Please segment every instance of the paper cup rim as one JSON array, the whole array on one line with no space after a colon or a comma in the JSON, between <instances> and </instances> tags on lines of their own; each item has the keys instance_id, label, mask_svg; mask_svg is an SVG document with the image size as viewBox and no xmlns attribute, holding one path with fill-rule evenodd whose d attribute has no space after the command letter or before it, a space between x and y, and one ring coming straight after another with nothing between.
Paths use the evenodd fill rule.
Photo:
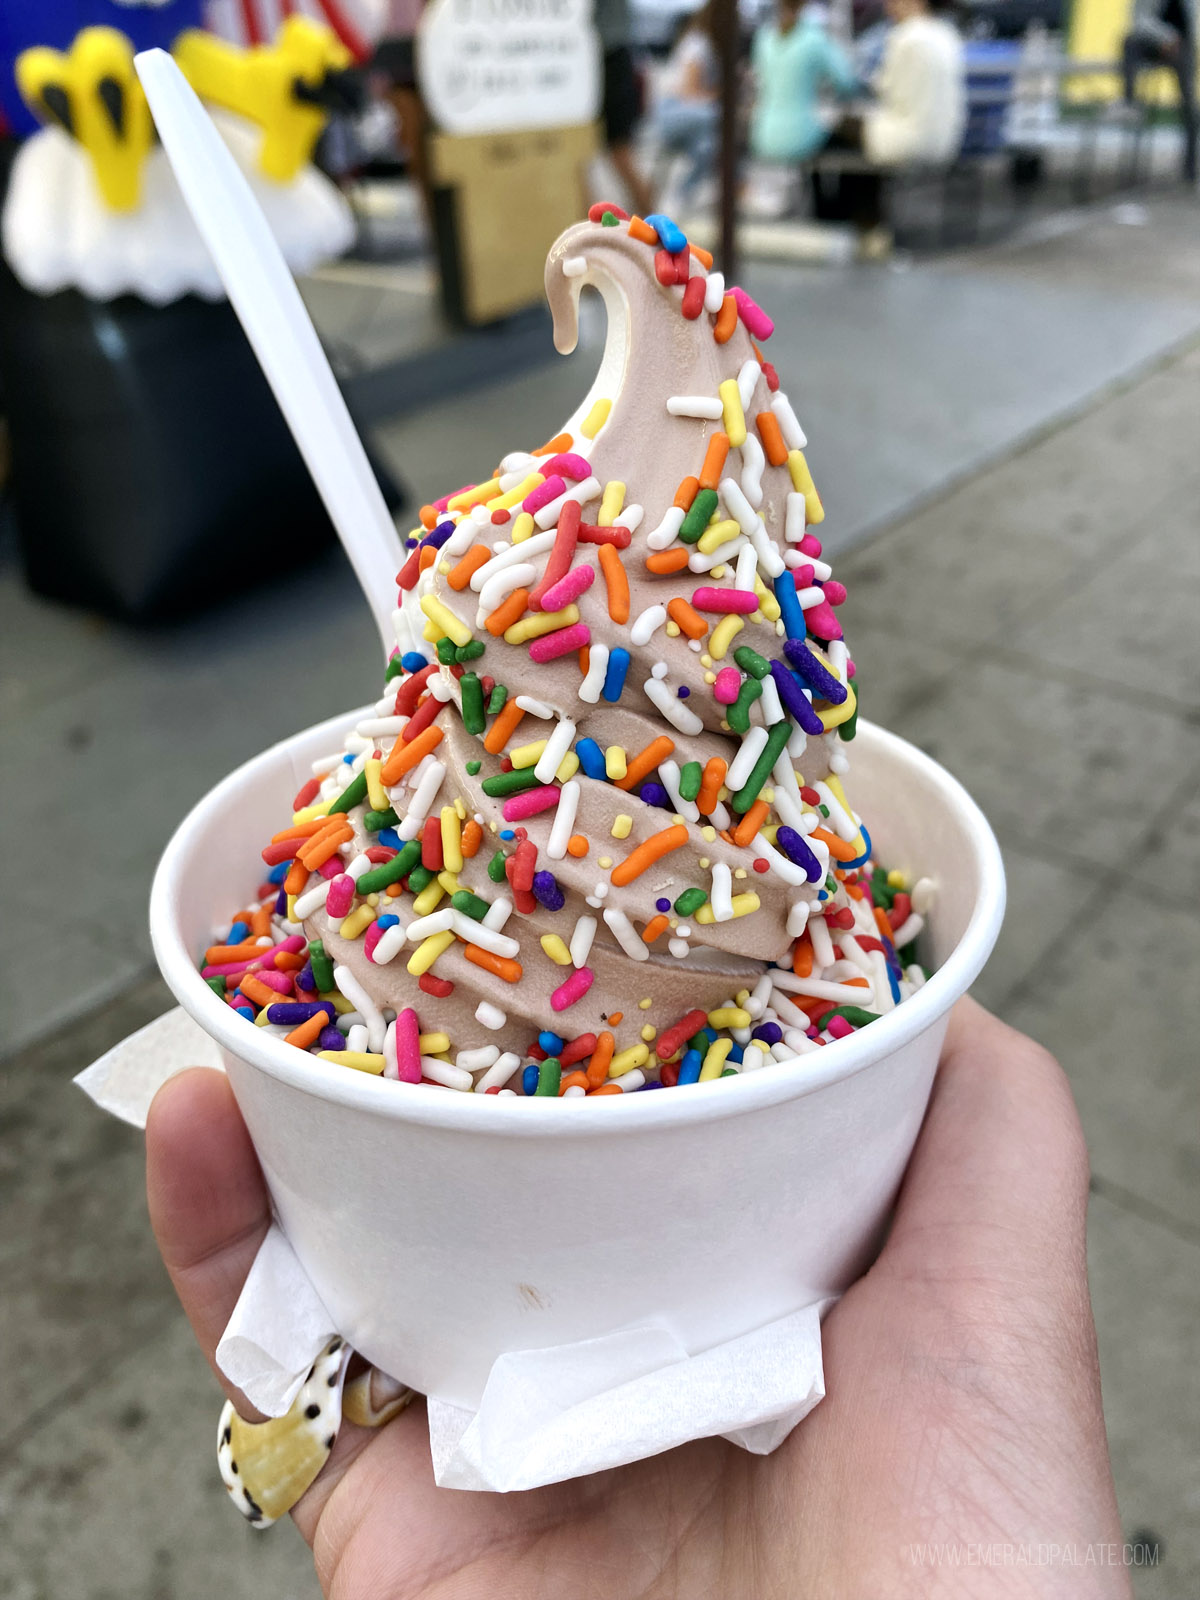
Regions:
<instances>
[{"instance_id":1,"label":"paper cup rim","mask_svg":"<svg viewBox=\"0 0 1200 1600\"><path fill-rule=\"evenodd\" d=\"M161 973L184 1010L227 1052L304 1094L372 1114L464 1133L522 1137L611 1137L688 1122L743 1116L812 1093L854 1074L893 1054L939 1022L977 977L995 944L1005 910L1005 878L999 846L982 811L961 784L937 762L907 740L863 719L858 734L939 789L957 814L976 859L980 890L968 924L953 951L920 989L872 1025L813 1053L771 1063L749 1075L689 1085L685 1094L655 1093L603 1097L604 1110L587 1107L585 1096L575 1101L477 1095L389 1081L330 1066L249 1025L208 988L182 936L173 910L192 862L194 844L217 812L236 810L238 792L284 749L319 735L336 739L363 711L341 714L283 740L236 768L193 807L168 842L154 877L150 900L150 938Z\"/></svg>"}]
</instances>

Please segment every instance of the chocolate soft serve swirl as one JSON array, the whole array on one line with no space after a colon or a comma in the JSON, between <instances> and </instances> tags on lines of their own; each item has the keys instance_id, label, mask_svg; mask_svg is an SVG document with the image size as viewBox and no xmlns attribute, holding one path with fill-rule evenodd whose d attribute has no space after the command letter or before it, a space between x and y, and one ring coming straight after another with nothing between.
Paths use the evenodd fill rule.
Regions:
<instances>
[{"instance_id":1,"label":"chocolate soft serve swirl","mask_svg":"<svg viewBox=\"0 0 1200 1600\"><path fill-rule=\"evenodd\" d=\"M361 1065L397 1076L394 1028L380 1041L388 1011L423 1045L423 1069L454 1088L489 1087L547 1049L611 1032L610 1051L651 1078L675 1061L703 1012L710 1037L747 1042L751 1022L809 1023L784 992L817 946L832 958L825 917L882 950L871 896L855 886L870 845L840 786L856 712L852 670L832 608L844 598L806 525L824 516L804 459L800 424L750 334L770 335L769 318L739 290L730 291L666 218L630 219L598 216L563 233L547 258L546 287L559 351L576 347L579 293L590 286L603 296L608 322L603 359L587 397L547 447L505 456L494 478L424 507L400 581L397 646L384 698L319 777L317 803L295 814L307 833L289 879L281 931L303 930L334 962L342 998L371 1025ZM894 974L877 973L849 993L884 1010L899 996ZM338 845L309 876L308 865L332 836Z\"/></svg>"}]
</instances>

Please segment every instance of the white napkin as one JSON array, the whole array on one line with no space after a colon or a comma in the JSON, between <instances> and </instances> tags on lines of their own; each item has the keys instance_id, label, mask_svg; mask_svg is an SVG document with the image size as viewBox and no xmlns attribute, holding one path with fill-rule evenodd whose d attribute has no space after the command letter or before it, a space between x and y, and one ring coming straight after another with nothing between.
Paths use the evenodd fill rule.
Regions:
<instances>
[{"instance_id":1,"label":"white napkin","mask_svg":"<svg viewBox=\"0 0 1200 1600\"><path fill-rule=\"evenodd\" d=\"M648 1457L694 1439L720 1435L755 1454L771 1453L824 1395L820 1319L833 1300L823 1300L707 1351L690 1353L666 1323L654 1322L566 1345L504 1354L493 1364L477 1413L429 1396L428 1418L435 1479L440 1486L471 1490L513 1491L572 1478ZM271 1225L217 1349L217 1364L253 1405L269 1416L287 1411L317 1354L338 1331L278 1224ZM189 1065L220 1065L218 1046L180 1009L167 1013L111 1050L74 1079L102 1108L141 1127L158 1086Z\"/></svg>"}]
</instances>

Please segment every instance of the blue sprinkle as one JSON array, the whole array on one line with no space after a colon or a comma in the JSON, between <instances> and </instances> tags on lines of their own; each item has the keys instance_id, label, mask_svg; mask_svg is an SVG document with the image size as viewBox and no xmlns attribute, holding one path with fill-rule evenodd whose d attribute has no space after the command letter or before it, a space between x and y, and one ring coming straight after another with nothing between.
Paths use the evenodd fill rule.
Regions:
<instances>
[{"instance_id":1,"label":"blue sprinkle","mask_svg":"<svg viewBox=\"0 0 1200 1600\"><path fill-rule=\"evenodd\" d=\"M666 913L670 911L672 903L669 898L658 898L655 903L657 912Z\"/></svg>"},{"instance_id":2,"label":"blue sprinkle","mask_svg":"<svg viewBox=\"0 0 1200 1600\"><path fill-rule=\"evenodd\" d=\"M676 254L687 247L687 238L681 228L670 218L663 214L656 213L648 216L644 219L648 225L654 229L663 248L672 254Z\"/></svg>"},{"instance_id":3,"label":"blue sprinkle","mask_svg":"<svg viewBox=\"0 0 1200 1600\"><path fill-rule=\"evenodd\" d=\"M636 1092L642 1092L648 1090L662 1089L664 1086L660 1080L652 1079L642 1085L641 1090Z\"/></svg>"},{"instance_id":4,"label":"blue sprinkle","mask_svg":"<svg viewBox=\"0 0 1200 1600\"><path fill-rule=\"evenodd\" d=\"M707 1025L698 1031L706 1036L710 1044L716 1042L717 1038L717 1031L712 1027Z\"/></svg>"},{"instance_id":5,"label":"blue sprinkle","mask_svg":"<svg viewBox=\"0 0 1200 1600\"><path fill-rule=\"evenodd\" d=\"M550 1030L543 1030L538 1037L538 1043L541 1048L546 1051L547 1056L558 1057L565 1047L565 1040Z\"/></svg>"},{"instance_id":6,"label":"blue sprinkle","mask_svg":"<svg viewBox=\"0 0 1200 1600\"><path fill-rule=\"evenodd\" d=\"M623 689L631 658L629 651L621 647L616 647L610 651L602 693L603 698L611 703L619 699Z\"/></svg>"},{"instance_id":7,"label":"blue sprinkle","mask_svg":"<svg viewBox=\"0 0 1200 1600\"><path fill-rule=\"evenodd\" d=\"M887 963L886 968L890 988L893 1000L896 1005L901 1004L901 996L898 983L896 976L892 970L891 965Z\"/></svg>"},{"instance_id":8,"label":"blue sprinkle","mask_svg":"<svg viewBox=\"0 0 1200 1600\"><path fill-rule=\"evenodd\" d=\"M788 638L803 640L807 632L802 609L799 604L794 576L791 571L785 571L776 577L773 584L775 598L779 604L786 634Z\"/></svg>"},{"instance_id":9,"label":"blue sprinkle","mask_svg":"<svg viewBox=\"0 0 1200 1600\"><path fill-rule=\"evenodd\" d=\"M392 913L388 913L377 917L376 924L382 931L398 925L400 920L398 916Z\"/></svg>"},{"instance_id":10,"label":"blue sprinkle","mask_svg":"<svg viewBox=\"0 0 1200 1600\"><path fill-rule=\"evenodd\" d=\"M703 1058L698 1050L690 1049L684 1052L676 1084L680 1085L697 1082L703 1062Z\"/></svg>"},{"instance_id":11,"label":"blue sprinkle","mask_svg":"<svg viewBox=\"0 0 1200 1600\"><path fill-rule=\"evenodd\" d=\"M870 857L872 853L872 845L870 836L865 826L860 823L859 827L864 841L864 851L861 855L841 864L842 870L848 871L864 864Z\"/></svg>"},{"instance_id":12,"label":"blue sprinkle","mask_svg":"<svg viewBox=\"0 0 1200 1600\"><path fill-rule=\"evenodd\" d=\"M267 881L274 885L280 885L286 877L292 863L289 860L278 864L271 868L267 875Z\"/></svg>"},{"instance_id":13,"label":"blue sprinkle","mask_svg":"<svg viewBox=\"0 0 1200 1600\"><path fill-rule=\"evenodd\" d=\"M736 1063L740 1064L743 1060L744 1054L743 1046L735 1043L731 1048L727 1058L727 1062Z\"/></svg>"},{"instance_id":14,"label":"blue sprinkle","mask_svg":"<svg viewBox=\"0 0 1200 1600\"><path fill-rule=\"evenodd\" d=\"M561 910L565 903L565 894L552 872L543 870L533 873L532 890L535 897L547 910L554 911Z\"/></svg>"},{"instance_id":15,"label":"blue sprinkle","mask_svg":"<svg viewBox=\"0 0 1200 1600\"><path fill-rule=\"evenodd\" d=\"M237 921L231 926L226 943L233 945L240 943L248 937L250 931L248 923L242 921Z\"/></svg>"},{"instance_id":16,"label":"blue sprinkle","mask_svg":"<svg viewBox=\"0 0 1200 1600\"><path fill-rule=\"evenodd\" d=\"M607 776L606 772L604 752L593 738L586 737L576 742L575 751L586 776L603 781Z\"/></svg>"},{"instance_id":17,"label":"blue sprinkle","mask_svg":"<svg viewBox=\"0 0 1200 1600\"><path fill-rule=\"evenodd\" d=\"M428 660L425 655L418 651L410 651L403 654L401 658L401 663L407 673L416 673L429 664Z\"/></svg>"},{"instance_id":18,"label":"blue sprinkle","mask_svg":"<svg viewBox=\"0 0 1200 1600\"><path fill-rule=\"evenodd\" d=\"M382 829L378 835L379 843L387 847L400 850L404 843L395 829Z\"/></svg>"},{"instance_id":19,"label":"blue sprinkle","mask_svg":"<svg viewBox=\"0 0 1200 1600\"><path fill-rule=\"evenodd\" d=\"M539 1077L539 1066L536 1062L524 1068L522 1074L522 1087L524 1095L532 1097L536 1094Z\"/></svg>"},{"instance_id":20,"label":"blue sprinkle","mask_svg":"<svg viewBox=\"0 0 1200 1600\"><path fill-rule=\"evenodd\" d=\"M500 839L506 841L510 841L515 838L515 830L509 829L500 830L499 837Z\"/></svg>"}]
</instances>

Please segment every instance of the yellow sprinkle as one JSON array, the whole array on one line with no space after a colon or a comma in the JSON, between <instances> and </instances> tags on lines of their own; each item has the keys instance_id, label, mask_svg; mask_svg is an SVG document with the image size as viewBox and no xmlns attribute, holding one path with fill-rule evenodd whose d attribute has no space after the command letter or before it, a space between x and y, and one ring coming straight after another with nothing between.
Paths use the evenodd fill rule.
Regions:
<instances>
[{"instance_id":1,"label":"yellow sprinkle","mask_svg":"<svg viewBox=\"0 0 1200 1600\"><path fill-rule=\"evenodd\" d=\"M711 685L715 683L716 675L710 671L707 671L703 674L706 685Z\"/></svg>"},{"instance_id":2,"label":"yellow sprinkle","mask_svg":"<svg viewBox=\"0 0 1200 1600\"><path fill-rule=\"evenodd\" d=\"M373 908L378 907L379 897L378 893L371 893L366 898L366 904Z\"/></svg>"},{"instance_id":3,"label":"yellow sprinkle","mask_svg":"<svg viewBox=\"0 0 1200 1600\"><path fill-rule=\"evenodd\" d=\"M514 520L511 536L512 544L520 543L532 536L535 530L535 522L532 514L527 512L521 512Z\"/></svg>"},{"instance_id":4,"label":"yellow sprinkle","mask_svg":"<svg viewBox=\"0 0 1200 1600\"><path fill-rule=\"evenodd\" d=\"M739 524L733 519L724 519L711 524L701 536L698 542L698 548L705 553L711 553L727 542L737 537L740 531Z\"/></svg>"},{"instance_id":5,"label":"yellow sprinkle","mask_svg":"<svg viewBox=\"0 0 1200 1600\"><path fill-rule=\"evenodd\" d=\"M583 437L590 439L594 438L607 421L611 410L612 403L610 399L602 399L595 402L581 426L580 430Z\"/></svg>"},{"instance_id":6,"label":"yellow sprinkle","mask_svg":"<svg viewBox=\"0 0 1200 1600\"><path fill-rule=\"evenodd\" d=\"M699 1076L699 1081L710 1081L720 1077L733 1043L732 1039L714 1041L706 1052Z\"/></svg>"},{"instance_id":7,"label":"yellow sprinkle","mask_svg":"<svg viewBox=\"0 0 1200 1600\"><path fill-rule=\"evenodd\" d=\"M728 569L725 565L719 565L711 569L710 577L717 582L726 576Z\"/></svg>"},{"instance_id":8,"label":"yellow sprinkle","mask_svg":"<svg viewBox=\"0 0 1200 1600\"><path fill-rule=\"evenodd\" d=\"M459 890L460 886L456 873L447 869L443 869L437 875L436 880L447 894L453 894Z\"/></svg>"},{"instance_id":9,"label":"yellow sprinkle","mask_svg":"<svg viewBox=\"0 0 1200 1600\"><path fill-rule=\"evenodd\" d=\"M735 1003L740 1007L744 1008L747 1001L750 997L750 991L744 988L736 992L735 999Z\"/></svg>"},{"instance_id":10,"label":"yellow sprinkle","mask_svg":"<svg viewBox=\"0 0 1200 1600\"><path fill-rule=\"evenodd\" d=\"M467 820L467 809L464 801L460 798L456 798L454 805L455 812L461 822Z\"/></svg>"},{"instance_id":11,"label":"yellow sprinkle","mask_svg":"<svg viewBox=\"0 0 1200 1600\"><path fill-rule=\"evenodd\" d=\"M533 472L517 486L511 490L488 501L485 507L490 511L510 508L521 501L544 481L541 472Z\"/></svg>"},{"instance_id":12,"label":"yellow sprinkle","mask_svg":"<svg viewBox=\"0 0 1200 1600\"><path fill-rule=\"evenodd\" d=\"M454 943L455 935L450 930L442 933L431 935L422 941L408 961L407 968L410 974L419 977L429 970L441 954Z\"/></svg>"},{"instance_id":13,"label":"yellow sprinkle","mask_svg":"<svg viewBox=\"0 0 1200 1600\"><path fill-rule=\"evenodd\" d=\"M561 936L554 934L547 934L540 937L541 947L549 959L557 965L566 967L572 965L572 960L569 950Z\"/></svg>"},{"instance_id":14,"label":"yellow sprinkle","mask_svg":"<svg viewBox=\"0 0 1200 1600\"><path fill-rule=\"evenodd\" d=\"M737 1006L718 1007L708 1014L707 1021L709 1026L719 1029L750 1027L752 1019L749 1012Z\"/></svg>"},{"instance_id":15,"label":"yellow sprinkle","mask_svg":"<svg viewBox=\"0 0 1200 1600\"><path fill-rule=\"evenodd\" d=\"M339 936L348 940L356 939L361 935L374 919L374 909L368 904L363 904L352 911L342 921L339 928Z\"/></svg>"},{"instance_id":16,"label":"yellow sprinkle","mask_svg":"<svg viewBox=\"0 0 1200 1600\"><path fill-rule=\"evenodd\" d=\"M340 991L336 990L319 994L319 998L323 1004L328 1004L332 1007L336 1014L341 1015L351 1012L355 1009L354 1005L342 995Z\"/></svg>"},{"instance_id":17,"label":"yellow sprinkle","mask_svg":"<svg viewBox=\"0 0 1200 1600\"><path fill-rule=\"evenodd\" d=\"M710 824L706 824L700 830L701 836L706 843L713 843L717 836L715 827Z\"/></svg>"},{"instance_id":18,"label":"yellow sprinkle","mask_svg":"<svg viewBox=\"0 0 1200 1600\"><path fill-rule=\"evenodd\" d=\"M648 1043L652 1042L656 1039L658 1030L652 1025L647 1024L642 1027L640 1032L642 1040Z\"/></svg>"},{"instance_id":19,"label":"yellow sprinkle","mask_svg":"<svg viewBox=\"0 0 1200 1600\"><path fill-rule=\"evenodd\" d=\"M754 587L760 601L760 609L763 616L768 622L774 622L779 619L781 612L778 602L756 572L754 580Z\"/></svg>"},{"instance_id":20,"label":"yellow sprinkle","mask_svg":"<svg viewBox=\"0 0 1200 1600\"><path fill-rule=\"evenodd\" d=\"M385 811L390 807L390 801L380 779L382 761L378 759L368 759L364 766L368 796L372 808L378 811Z\"/></svg>"},{"instance_id":21,"label":"yellow sprinkle","mask_svg":"<svg viewBox=\"0 0 1200 1600\"><path fill-rule=\"evenodd\" d=\"M571 626L579 621L579 611L577 605L571 604L557 612L549 613L534 613L522 618L504 631L504 642L515 645L524 643L564 627Z\"/></svg>"},{"instance_id":22,"label":"yellow sprinkle","mask_svg":"<svg viewBox=\"0 0 1200 1600\"><path fill-rule=\"evenodd\" d=\"M714 659L723 659L734 639L744 626L743 618L740 614L732 613L722 618L710 634L710 650Z\"/></svg>"},{"instance_id":23,"label":"yellow sprinkle","mask_svg":"<svg viewBox=\"0 0 1200 1600\"><path fill-rule=\"evenodd\" d=\"M580 760L574 751L569 751L557 769L555 775L560 782L564 782L573 777L580 767Z\"/></svg>"},{"instance_id":24,"label":"yellow sprinkle","mask_svg":"<svg viewBox=\"0 0 1200 1600\"><path fill-rule=\"evenodd\" d=\"M620 813L614 818L611 829L611 835L616 838L622 840L628 837L632 828L632 818L629 814Z\"/></svg>"},{"instance_id":25,"label":"yellow sprinkle","mask_svg":"<svg viewBox=\"0 0 1200 1600\"><path fill-rule=\"evenodd\" d=\"M776 841L776 837L779 825L778 823L773 823L763 827L760 831L761 836L769 843L774 845Z\"/></svg>"},{"instance_id":26,"label":"yellow sprinkle","mask_svg":"<svg viewBox=\"0 0 1200 1600\"><path fill-rule=\"evenodd\" d=\"M652 997L647 996L642 998L638 1003L638 1009L647 1010L652 1006L653 1002Z\"/></svg>"},{"instance_id":27,"label":"yellow sprinkle","mask_svg":"<svg viewBox=\"0 0 1200 1600\"><path fill-rule=\"evenodd\" d=\"M424 595L420 602L421 608L427 617L457 646L464 646L472 640L471 629L434 595Z\"/></svg>"},{"instance_id":28,"label":"yellow sprinkle","mask_svg":"<svg viewBox=\"0 0 1200 1600\"><path fill-rule=\"evenodd\" d=\"M615 745L605 748L605 761L606 775L610 781L618 781L626 777L627 767L626 751L620 746Z\"/></svg>"},{"instance_id":29,"label":"yellow sprinkle","mask_svg":"<svg viewBox=\"0 0 1200 1600\"><path fill-rule=\"evenodd\" d=\"M852 684L847 684L847 699L840 705L824 707L818 712L825 730L829 731L847 721L854 713L856 706L856 694Z\"/></svg>"},{"instance_id":30,"label":"yellow sprinkle","mask_svg":"<svg viewBox=\"0 0 1200 1600\"><path fill-rule=\"evenodd\" d=\"M424 625L422 635L425 640L435 643L442 636L441 631L435 623L427 620Z\"/></svg>"},{"instance_id":31,"label":"yellow sprinkle","mask_svg":"<svg viewBox=\"0 0 1200 1600\"><path fill-rule=\"evenodd\" d=\"M441 560L438 564L438 570L440 574L444 576L448 574L452 569L451 563L447 560Z\"/></svg>"},{"instance_id":32,"label":"yellow sprinkle","mask_svg":"<svg viewBox=\"0 0 1200 1600\"><path fill-rule=\"evenodd\" d=\"M761 904L759 896L753 890L732 896L731 902L734 919L750 914L758 910ZM711 905L707 903L694 914L694 920L701 925L711 925L716 922Z\"/></svg>"},{"instance_id":33,"label":"yellow sprinkle","mask_svg":"<svg viewBox=\"0 0 1200 1600\"><path fill-rule=\"evenodd\" d=\"M649 1049L647 1044L639 1043L617 1054L612 1058L609 1069L609 1078L616 1078L644 1064L649 1059Z\"/></svg>"},{"instance_id":34,"label":"yellow sprinkle","mask_svg":"<svg viewBox=\"0 0 1200 1600\"><path fill-rule=\"evenodd\" d=\"M718 393L723 405L724 428L732 448L740 448L745 442L747 434L745 419L737 379L731 378L719 384Z\"/></svg>"},{"instance_id":35,"label":"yellow sprinkle","mask_svg":"<svg viewBox=\"0 0 1200 1600\"><path fill-rule=\"evenodd\" d=\"M794 489L803 494L805 499L805 522L810 525L824 521L824 511L803 453L799 450L793 450L788 453L787 463Z\"/></svg>"},{"instance_id":36,"label":"yellow sprinkle","mask_svg":"<svg viewBox=\"0 0 1200 1600\"><path fill-rule=\"evenodd\" d=\"M420 1053L424 1055L436 1056L450 1049L450 1038L445 1032L431 1032L419 1035L418 1044Z\"/></svg>"},{"instance_id":37,"label":"yellow sprinkle","mask_svg":"<svg viewBox=\"0 0 1200 1600\"><path fill-rule=\"evenodd\" d=\"M263 1027L268 1025L268 1007L264 1006L255 1019L255 1026Z\"/></svg>"},{"instance_id":38,"label":"yellow sprinkle","mask_svg":"<svg viewBox=\"0 0 1200 1600\"><path fill-rule=\"evenodd\" d=\"M705 668L711 668L712 664L712 657L705 651L700 656L700 664Z\"/></svg>"},{"instance_id":39,"label":"yellow sprinkle","mask_svg":"<svg viewBox=\"0 0 1200 1600\"><path fill-rule=\"evenodd\" d=\"M462 869L464 862L461 845L461 821L453 805L440 808L440 825L442 849L445 866L448 870L456 872Z\"/></svg>"},{"instance_id":40,"label":"yellow sprinkle","mask_svg":"<svg viewBox=\"0 0 1200 1600\"><path fill-rule=\"evenodd\" d=\"M733 876L738 879L745 879L747 875L745 868L734 868Z\"/></svg>"},{"instance_id":41,"label":"yellow sprinkle","mask_svg":"<svg viewBox=\"0 0 1200 1600\"><path fill-rule=\"evenodd\" d=\"M288 921L295 922L296 919L294 913L297 895L288 895L287 900L286 915Z\"/></svg>"},{"instance_id":42,"label":"yellow sprinkle","mask_svg":"<svg viewBox=\"0 0 1200 1600\"><path fill-rule=\"evenodd\" d=\"M300 825L327 815L334 800L330 799L311 805L293 813L293 825Z\"/></svg>"},{"instance_id":43,"label":"yellow sprinkle","mask_svg":"<svg viewBox=\"0 0 1200 1600\"><path fill-rule=\"evenodd\" d=\"M444 897L446 892L443 886L435 878L418 894L413 899L413 909L417 916L423 916L431 914Z\"/></svg>"},{"instance_id":44,"label":"yellow sprinkle","mask_svg":"<svg viewBox=\"0 0 1200 1600\"><path fill-rule=\"evenodd\" d=\"M598 526L611 526L624 507L626 484L616 479L607 483L604 488L598 519Z\"/></svg>"},{"instance_id":45,"label":"yellow sprinkle","mask_svg":"<svg viewBox=\"0 0 1200 1600\"><path fill-rule=\"evenodd\" d=\"M319 1059L327 1061L356 1070L380 1076L384 1069L385 1059L382 1054L344 1050L345 1051L319 1051Z\"/></svg>"},{"instance_id":46,"label":"yellow sprinkle","mask_svg":"<svg viewBox=\"0 0 1200 1600\"><path fill-rule=\"evenodd\" d=\"M606 870L612 866L612 858L608 856L600 856L598 859L598 864L602 869Z\"/></svg>"},{"instance_id":47,"label":"yellow sprinkle","mask_svg":"<svg viewBox=\"0 0 1200 1600\"><path fill-rule=\"evenodd\" d=\"M464 490L450 498L447 504L448 510L467 510L475 505L484 503L499 490L499 478L492 478L487 482L469 490ZM424 536L424 529L417 529L416 533Z\"/></svg>"},{"instance_id":48,"label":"yellow sprinkle","mask_svg":"<svg viewBox=\"0 0 1200 1600\"><path fill-rule=\"evenodd\" d=\"M680 630L678 624L669 619L665 625L665 631L669 637L678 637Z\"/></svg>"},{"instance_id":49,"label":"yellow sprinkle","mask_svg":"<svg viewBox=\"0 0 1200 1600\"><path fill-rule=\"evenodd\" d=\"M547 743L547 739L541 739L522 746L509 753L513 768L522 769L534 766L543 752Z\"/></svg>"},{"instance_id":50,"label":"yellow sprinkle","mask_svg":"<svg viewBox=\"0 0 1200 1600\"><path fill-rule=\"evenodd\" d=\"M886 880L888 887L901 891L908 890L908 875L900 869L893 869L888 872Z\"/></svg>"}]
</instances>

